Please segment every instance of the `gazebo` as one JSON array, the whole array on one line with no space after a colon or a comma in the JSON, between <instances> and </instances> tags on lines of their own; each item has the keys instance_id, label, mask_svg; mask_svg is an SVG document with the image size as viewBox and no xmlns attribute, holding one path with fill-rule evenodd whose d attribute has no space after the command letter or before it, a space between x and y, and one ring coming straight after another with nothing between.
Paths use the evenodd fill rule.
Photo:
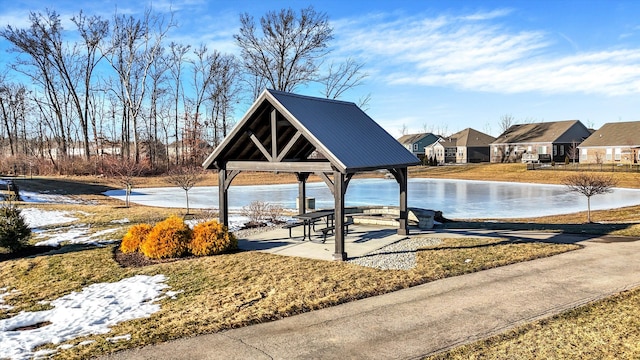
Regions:
<instances>
[{"instance_id":1,"label":"gazebo","mask_svg":"<svg viewBox=\"0 0 640 360\"><path fill-rule=\"evenodd\" d=\"M204 169L218 169L219 211L219 221L228 227L228 190L234 178L242 171L288 172L296 175L299 186L299 212L305 214L306 182L310 174L316 174L327 184L334 197L335 245L334 260L346 260L347 256L344 247L345 194L350 181L355 173L387 169L399 183L399 206L400 210L398 234L408 236L407 209L407 167L418 164L419 160L373 120L354 103L307 96L272 90L264 90L243 117L203 164Z\"/></svg>"}]
</instances>

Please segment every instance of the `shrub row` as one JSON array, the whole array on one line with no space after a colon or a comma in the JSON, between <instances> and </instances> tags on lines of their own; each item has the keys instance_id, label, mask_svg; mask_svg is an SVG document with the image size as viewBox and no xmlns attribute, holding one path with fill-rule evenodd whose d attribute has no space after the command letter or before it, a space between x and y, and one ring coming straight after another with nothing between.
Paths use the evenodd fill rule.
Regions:
<instances>
[{"instance_id":1,"label":"shrub row","mask_svg":"<svg viewBox=\"0 0 640 360\"><path fill-rule=\"evenodd\" d=\"M182 257L190 254L198 256L205 256L219 254L237 248L237 240L234 235L230 233L226 227L214 220L196 224L192 230L184 223L183 219L176 216L172 216L152 226L148 224L140 224L132 226L122 239L120 249L123 253L140 252L150 258L161 259Z\"/></svg>"}]
</instances>

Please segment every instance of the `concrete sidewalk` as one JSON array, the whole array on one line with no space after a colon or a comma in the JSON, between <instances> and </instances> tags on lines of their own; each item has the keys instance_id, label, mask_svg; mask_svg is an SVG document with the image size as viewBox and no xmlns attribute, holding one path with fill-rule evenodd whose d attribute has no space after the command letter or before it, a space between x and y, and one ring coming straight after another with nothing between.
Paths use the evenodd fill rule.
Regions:
<instances>
[{"instance_id":1,"label":"concrete sidewalk","mask_svg":"<svg viewBox=\"0 0 640 360\"><path fill-rule=\"evenodd\" d=\"M347 358L390 359L417 358L505 331L518 325L559 313L563 311L618 292L640 286L640 240L605 237L591 238L585 236L527 232L501 231L469 231L458 230L445 233L430 232L431 236L470 235L484 235L538 239L560 242L579 242L585 248L555 256L441 280L384 295L361 300L276 321L122 352L106 357L112 359L341 359Z\"/></svg>"}]
</instances>

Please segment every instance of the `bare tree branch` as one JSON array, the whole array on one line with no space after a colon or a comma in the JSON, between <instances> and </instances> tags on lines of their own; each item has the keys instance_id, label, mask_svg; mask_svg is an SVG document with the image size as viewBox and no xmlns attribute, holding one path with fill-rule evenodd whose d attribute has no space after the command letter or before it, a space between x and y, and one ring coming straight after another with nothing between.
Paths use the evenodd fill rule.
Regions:
<instances>
[{"instance_id":1,"label":"bare tree branch","mask_svg":"<svg viewBox=\"0 0 640 360\"><path fill-rule=\"evenodd\" d=\"M240 18L241 25L239 34L234 35L237 45L240 47L245 69L251 76L265 79L268 86L275 90L291 92L299 85L316 80L321 60L328 52L328 43L333 37L327 14L318 12L311 6L302 10L297 15L291 8L278 11L268 11L260 20L261 34L257 33L255 21L253 17L247 13L242 14ZM261 91L254 88L254 93ZM260 80L255 84L261 84Z\"/></svg>"},{"instance_id":2,"label":"bare tree branch","mask_svg":"<svg viewBox=\"0 0 640 360\"><path fill-rule=\"evenodd\" d=\"M567 176L564 180L564 183L570 192L577 192L587 197L588 212L587 217L587 222L591 223L590 210L590 198L593 196L612 192L616 182L612 177L605 177L593 174L585 173L579 173Z\"/></svg>"}]
</instances>

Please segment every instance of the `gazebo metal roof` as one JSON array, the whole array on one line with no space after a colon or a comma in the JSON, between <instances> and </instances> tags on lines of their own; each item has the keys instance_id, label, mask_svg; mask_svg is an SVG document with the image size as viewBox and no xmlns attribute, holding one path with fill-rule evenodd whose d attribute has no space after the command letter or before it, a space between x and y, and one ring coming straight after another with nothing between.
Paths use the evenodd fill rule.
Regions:
<instances>
[{"instance_id":1,"label":"gazebo metal roof","mask_svg":"<svg viewBox=\"0 0 640 360\"><path fill-rule=\"evenodd\" d=\"M354 103L300 95L274 90L265 90L229 134L205 161L202 167L219 170L220 221L228 225L227 190L234 177L241 171L275 171L296 173L299 183L299 198L304 200L306 180L311 173L315 173L325 181L334 194L336 209L335 213L336 229L343 228L344 194L351 178L357 172L385 169L392 173L400 185L400 233L407 234L406 211L407 166L419 164L419 160L373 120ZM345 259L343 231L336 231L336 259ZM300 212L306 211L301 205Z\"/></svg>"}]
</instances>

